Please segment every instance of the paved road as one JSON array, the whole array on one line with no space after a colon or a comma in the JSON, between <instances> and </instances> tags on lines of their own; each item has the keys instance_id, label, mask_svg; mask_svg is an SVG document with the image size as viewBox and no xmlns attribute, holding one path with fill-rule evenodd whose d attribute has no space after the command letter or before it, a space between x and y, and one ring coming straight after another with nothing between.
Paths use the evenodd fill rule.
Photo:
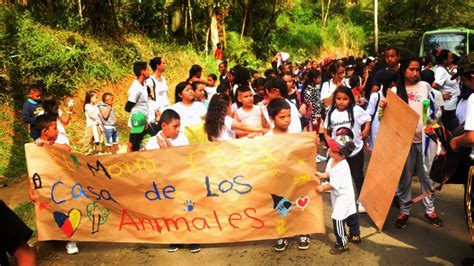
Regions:
<instances>
[{"instance_id":1,"label":"paved road","mask_svg":"<svg viewBox=\"0 0 474 266\"><path fill-rule=\"evenodd\" d=\"M327 231L327 235L313 235L310 249L305 251L297 250L294 240L290 241L290 245L284 253L277 253L272 250L273 241L264 241L230 244L206 245L199 254L191 254L186 248L174 253L167 253L165 245L98 243L79 243L80 253L72 256L65 253L65 242L44 242L39 244L40 265L67 265L113 264L132 265L138 264L155 265L306 265L310 264L341 265L354 264L361 265L459 265L464 257L470 256L474 258L474 253L469 244L469 238L464 220L462 201L463 189L461 185L446 185L441 192L437 192L436 206L438 213L445 223L444 227L434 227L426 222L423 215L424 211L421 203L415 205L408 226L404 229L397 229L394 225L398 210L392 207L382 234L378 232L367 215L360 215L362 236L362 243L350 245L350 251L338 256L327 253L335 241L332 232L331 210L329 193L324 195L325 218ZM413 184L413 193L420 193L418 182Z\"/></svg>"}]
</instances>

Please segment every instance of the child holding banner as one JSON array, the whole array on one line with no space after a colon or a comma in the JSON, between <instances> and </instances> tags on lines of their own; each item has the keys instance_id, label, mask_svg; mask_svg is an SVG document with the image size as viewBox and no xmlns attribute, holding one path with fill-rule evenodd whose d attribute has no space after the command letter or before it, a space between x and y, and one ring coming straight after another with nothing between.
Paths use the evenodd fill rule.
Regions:
<instances>
[{"instance_id":1,"label":"child holding banner","mask_svg":"<svg viewBox=\"0 0 474 266\"><path fill-rule=\"evenodd\" d=\"M180 118L179 114L175 111L171 109L167 109L161 115L159 124L161 129L157 134L149 139L146 145L146 150L151 150L155 149L166 148L176 146L182 146L189 145L189 142L185 135L179 131L180 125Z\"/></svg>"},{"instance_id":2,"label":"child holding banner","mask_svg":"<svg viewBox=\"0 0 474 266\"><path fill-rule=\"evenodd\" d=\"M37 117L35 123L35 128L40 135L40 137L34 142L39 146L47 145L51 145L56 147L66 152L70 152L71 150L70 145L63 143L56 143L59 133L57 127L57 119L54 115L44 114ZM79 252L76 241L69 241L66 246L67 253L71 255ZM30 196L33 202L34 202L34 197ZM30 188L30 195L32 195L31 186Z\"/></svg>"},{"instance_id":3,"label":"child holding banner","mask_svg":"<svg viewBox=\"0 0 474 266\"><path fill-rule=\"evenodd\" d=\"M289 133L289 128L291 121L291 106L289 102L284 99L280 98L275 99L271 100L267 107L267 110L272 123L274 125L273 129L266 133L265 136L268 136L280 134L285 134ZM310 242L309 235L300 235L298 241L298 249L303 250L307 250L310 246ZM285 238L280 238L275 242L274 246L274 250L280 252L285 250L288 245L288 240Z\"/></svg>"},{"instance_id":4,"label":"child holding banner","mask_svg":"<svg viewBox=\"0 0 474 266\"><path fill-rule=\"evenodd\" d=\"M330 251L331 254L337 255L349 250L347 246L348 242L360 243L360 226L356 206L350 168L346 158L357 148L351 137L347 135L340 135L333 139L326 136L326 141L329 147L329 154L330 158L327 164L325 173L317 172L314 174L319 178L330 178L330 182L325 184L320 184L316 187L316 191L320 193L327 191L331 191L331 200L333 212L331 217L333 221L334 233L336 237L336 244ZM349 236L346 236L345 227L346 223L349 228Z\"/></svg>"}]
</instances>

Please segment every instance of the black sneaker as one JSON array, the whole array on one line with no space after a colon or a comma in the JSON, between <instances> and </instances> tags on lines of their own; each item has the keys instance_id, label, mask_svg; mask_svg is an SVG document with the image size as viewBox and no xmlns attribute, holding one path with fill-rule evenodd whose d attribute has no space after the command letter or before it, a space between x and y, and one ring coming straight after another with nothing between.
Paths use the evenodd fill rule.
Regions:
<instances>
[{"instance_id":1,"label":"black sneaker","mask_svg":"<svg viewBox=\"0 0 474 266\"><path fill-rule=\"evenodd\" d=\"M279 239L275 242L274 246L274 250L278 252L281 252L285 250L288 244L288 243L287 239L281 238L283 239Z\"/></svg>"},{"instance_id":2,"label":"black sneaker","mask_svg":"<svg viewBox=\"0 0 474 266\"><path fill-rule=\"evenodd\" d=\"M310 246L310 240L308 235L301 235L300 237L299 235L298 245L298 249L303 250L305 250L309 248Z\"/></svg>"},{"instance_id":3,"label":"black sneaker","mask_svg":"<svg viewBox=\"0 0 474 266\"><path fill-rule=\"evenodd\" d=\"M179 250L179 247L180 249L182 245L178 244L170 244L168 247L168 252L175 252Z\"/></svg>"},{"instance_id":4,"label":"black sneaker","mask_svg":"<svg viewBox=\"0 0 474 266\"><path fill-rule=\"evenodd\" d=\"M401 213L398 217L396 222L396 226L399 228L405 228L407 224L409 217L409 215L405 213Z\"/></svg>"},{"instance_id":5,"label":"black sneaker","mask_svg":"<svg viewBox=\"0 0 474 266\"><path fill-rule=\"evenodd\" d=\"M350 242L357 243L361 243L361 240L360 235L349 235L348 237L348 241Z\"/></svg>"},{"instance_id":6,"label":"black sneaker","mask_svg":"<svg viewBox=\"0 0 474 266\"><path fill-rule=\"evenodd\" d=\"M435 211L434 211L429 214L425 214L425 216L429 221L432 225L439 227L443 226L443 223L441 219L440 219Z\"/></svg>"},{"instance_id":7,"label":"black sneaker","mask_svg":"<svg viewBox=\"0 0 474 266\"><path fill-rule=\"evenodd\" d=\"M334 255L338 255L344 252L349 251L349 250L347 246L341 246L337 244L335 244L335 245L329 252L329 253Z\"/></svg>"},{"instance_id":8,"label":"black sneaker","mask_svg":"<svg viewBox=\"0 0 474 266\"><path fill-rule=\"evenodd\" d=\"M189 247L189 251L190 249L191 253L197 253L201 251L200 245L198 244L190 244Z\"/></svg>"}]
</instances>

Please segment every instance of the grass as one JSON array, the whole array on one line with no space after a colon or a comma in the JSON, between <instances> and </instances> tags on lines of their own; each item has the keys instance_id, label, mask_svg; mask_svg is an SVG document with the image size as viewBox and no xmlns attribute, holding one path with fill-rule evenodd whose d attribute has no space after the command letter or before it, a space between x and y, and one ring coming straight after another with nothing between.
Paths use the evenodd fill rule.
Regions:
<instances>
[{"instance_id":1,"label":"grass","mask_svg":"<svg viewBox=\"0 0 474 266\"><path fill-rule=\"evenodd\" d=\"M29 227L34 231L33 236L37 236L37 230L35 214L35 207L33 203L29 202L23 202L18 206L13 209L13 210L23 221Z\"/></svg>"}]
</instances>

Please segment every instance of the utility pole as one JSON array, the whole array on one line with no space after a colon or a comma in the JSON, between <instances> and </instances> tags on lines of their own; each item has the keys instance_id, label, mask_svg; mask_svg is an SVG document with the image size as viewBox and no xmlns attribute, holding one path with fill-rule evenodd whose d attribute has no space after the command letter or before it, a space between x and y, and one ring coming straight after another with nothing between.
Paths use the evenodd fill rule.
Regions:
<instances>
[{"instance_id":1,"label":"utility pole","mask_svg":"<svg viewBox=\"0 0 474 266\"><path fill-rule=\"evenodd\" d=\"M378 0L374 0L374 44L375 52L378 53Z\"/></svg>"}]
</instances>

